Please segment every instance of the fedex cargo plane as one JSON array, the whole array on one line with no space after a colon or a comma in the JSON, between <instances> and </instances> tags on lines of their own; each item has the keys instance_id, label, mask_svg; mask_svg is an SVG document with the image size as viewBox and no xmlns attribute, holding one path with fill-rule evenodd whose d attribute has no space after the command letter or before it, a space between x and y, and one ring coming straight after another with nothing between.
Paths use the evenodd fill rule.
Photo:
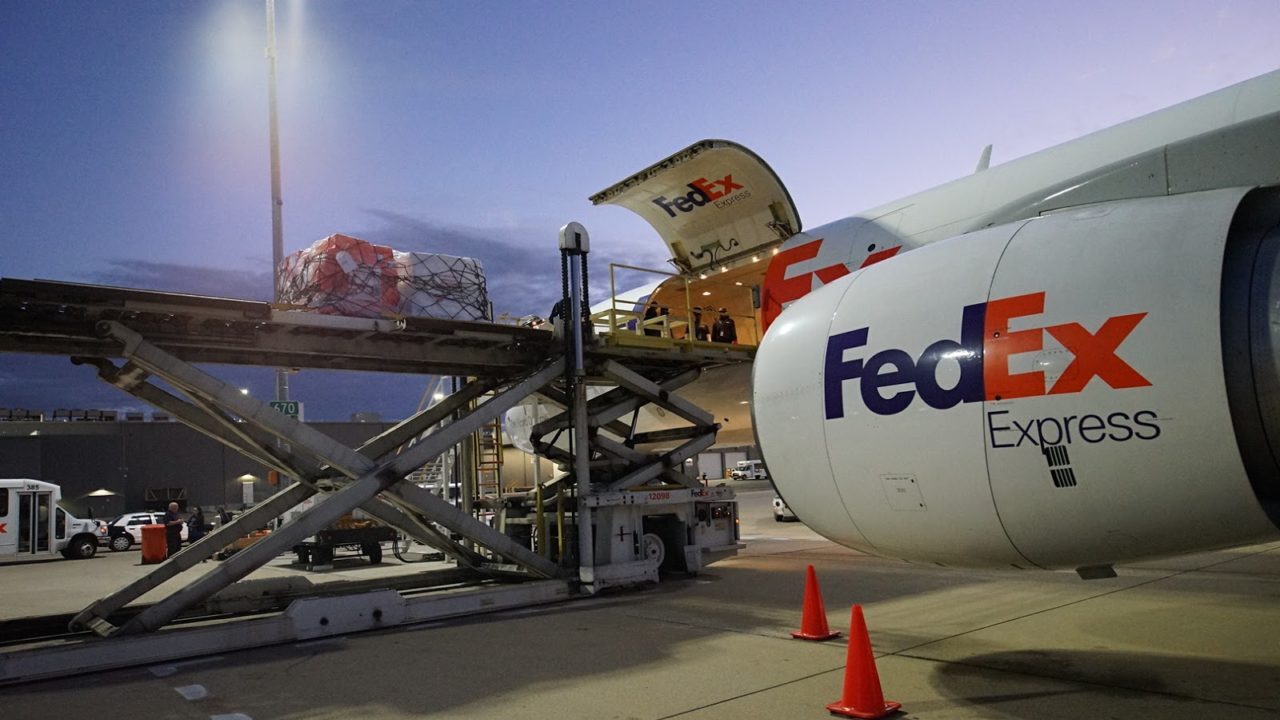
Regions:
<instances>
[{"instance_id":1,"label":"fedex cargo plane","mask_svg":"<svg viewBox=\"0 0 1280 720\"><path fill-rule=\"evenodd\" d=\"M624 205L647 219L662 236L694 296L722 306L764 332L747 392L746 377L720 378L715 384L740 388L771 476L787 503L810 527L837 542L874 554L914 561L973 566L1076 568L1086 577L1106 576L1115 562L1239 545L1280 538L1280 70L999 166L980 165L972 176L806 231L785 188L765 163L744 147L717 139L698 143L592 197L594 202ZM737 403L723 396L722 415Z\"/></svg>"}]
</instances>

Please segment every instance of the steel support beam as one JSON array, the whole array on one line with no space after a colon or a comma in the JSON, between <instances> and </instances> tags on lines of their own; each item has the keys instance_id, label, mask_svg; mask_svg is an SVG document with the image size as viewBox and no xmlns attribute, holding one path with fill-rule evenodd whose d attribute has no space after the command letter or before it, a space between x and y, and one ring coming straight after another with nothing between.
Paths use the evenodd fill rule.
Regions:
<instances>
[{"instance_id":1,"label":"steel support beam","mask_svg":"<svg viewBox=\"0 0 1280 720\"><path fill-rule=\"evenodd\" d=\"M271 446L271 441L263 435L246 439L242 427L229 435L224 424L212 418L207 408L187 402L146 381L151 374L131 363L119 368L110 361L102 358L77 358L71 359L78 364L91 364L95 366L101 379L168 413L199 432L267 466L294 477L302 475L303 470L286 462L287 458L278 457Z\"/></svg>"},{"instance_id":2,"label":"steel support beam","mask_svg":"<svg viewBox=\"0 0 1280 720\"><path fill-rule=\"evenodd\" d=\"M557 577L561 572L557 565L521 545L506 535L476 520L470 515L439 497L411 483L402 483L389 489L386 493L403 501L430 520L448 529L463 535L492 551L544 577Z\"/></svg>"},{"instance_id":3,"label":"steel support beam","mask_svg":"<svg viewBox=\"0 0 1280 720\"><path fill-rule=\"evenodd\" d=\"M429 523L421 518L415 508L396 498L390 498L390 503L376 498L361 506L360 509L385 523L402 531L427 545L433 547L450 556L461 565L472 568L477 568L487 560L483 556L453 541ZM410 483L402 483L402 486L414 486ZM382 498L390 494L383 492Z\"/></svg>"},{"instance_id":4,"label":"steel support beam","mask_svg":"<svg viewBox=\"0 0 1280 720\"><path fill-rule=\"evenodd\" d=\"M644 466L622 477L609 485L605 492L612 492L627 489L649 481L661 475L666 470L678 467L687 459L708 448L714 444L716 434L714 429L708 433L683 444L662 457L657 461Z\"/></svg>"},{"instance_id":5,"label":"steel support beam","mask_svg":"<svg viewBox=\"0 0 1280 720\"><path fill-rule=\"evenodd\" d=\"M458 617L473 617L480 614L573 599L572 586L565 579L448 590L407 597L389 589L360 594L296 599L285 612L226 623L203 623L160 633L116 638L108 642L91 639L7 650L0 658L0 684L6 685L97 672L267 646Z\"/></svg>"},{"instance_id":6,"label":"steel support beam","mask_svg":"<svg viewBox=\"0 0 1280 720\"><path fill-rule=\"evenodd\" d=\"M616 387L588 401L588 427L604 429L621 438L629 438L632 429L626 424L617 421L625 414L634 412L651 401L634 393L625 387ZM569 427L568 400L560 391L548 388L542 395L565 411L540 422L531 429L531 437L536 439L552 431ZM672 392L697 379L702 373L698 370L691 370L658 382L663 391Z\"/></svg>"},{"instance_id":7,"label":"steel support beam","mask_svg":"<svg viewBox=\"0 0 1280 720\"><path fill-rule=\"evenodd\" d=\"M380 457L412 441L424 432L448 418L474 400L498 387L500 383L492 378L474 380L433 406L407 419L367 442L361 449L362 454L375 458Z\"/></svg>"},{"instance_id":8,"label":"steel support beam","mask_svg":"<svg viewBox=\"0 0 1280 720\"><path fill-rule=\"evenodd\" d=\"M690 402L671 393L671 391L613 360L603 362L602 373L622 386L673 412L692 423L700 425L714 425L714 417L706 411Z\"/></svg>"},{"instance_id":9,"label":"steel support beam","mask_svg":"<svg viewBox=\"0 0 1280 720\"><path fill-rule=\"evenodd\" d=\"M114 634L118 628L110 624L108 618L129 603L175 576L207 559L234 540L262 528L274 518L316 493L314 489L298 483L294 483L237 517L230 523L221 526L157 567L141 578L94 602L74 617L70 624L72 629L80 627L87 628L102 636Z\"/></svg>"},{"instance_id":10,"label":"steel support beam","mask_svg":"<svg viewBox=\"0 0 1280 720\"><path fill-rule=\"evenodd\" d=\"M277 451L269 445L270 441L251 424L245 422L231 438L224 434L222 424L209 422L207 415L213 412L185 402L146 382L117 383L113 380L115 367L108 361L92 357L89 361L98 366L102 377L143 400L169 412L193 428L245 455L313 487L324 474L324 466L291 452ZM433 547L449 554L464 564L474 566L483 561L483 557L466 550L408 512L376 499L363 505L361 509ZM440 412L420 413L361 446L358 452L375 459L398 447L396 430L413 437L440 421ZM478 384L474 383L463 389L470 398L490 390L497 383L487 380ZM136 380L139 373L146 375L140 368L137 372L115 373ZM444 402L434 407L443 409Z\"/></svg>"},{"instance_id":11,"label":"steel support beam","mask_svg":"<svg viewBox=\"0 0 1280 720\"><path fill-rule=\"evenodd\" d=\"M687 440L703 434L709 430L708 426L690 426L635 434L632 438L633 445L643 445L661 443L668 443L678 440Z\"/></svg>"},{"instance_id":12,"label":"steel support beam","mask_svg":"<svg viewBox=\"0 0 1280 720\"><path fill-rule=\"evenodd\" d=\"M214 401L247 422L252 422L265 431L289 444L305 447L310 454L323 459L344 475L356 477L362 474L358 469L367 463L368 459L323 433L278 412L265 403L239 392L238 388L214 378L145 341L140 334L116 322L108 321L98 324L102 333L123 343L125 356L137 365L160 377L194 397L203 397Z\"/></svg>"},{"instance_id":13,"label":"steel support beam","mask_svg":"<svg viewBox=\"0 0 1280 720\"><path fill-rule=\"evenodd\" d=\"M119 630L125 634L154 630L169 622L183 610L242 578L299 542L327 527L343 515L399 482L410 472L446 450L563 372L565 363L562 359L551 363L507 390L486 401L466 416L436 431L389 462L379 465L344 446L339 446L353 466L370 468L355 481L320 501L292 522L223 562L217 569L167 597L133 618ZM423 491L424 495L446 506L449 510L435 517L429 502L420 507L425 517L441 524L443 520L462 528L458 531L470 538L489 527L469 516L459 518L457 508ZM189 367L192 372L184 374L197 384L214 379L193 376L204 375ZM139 336L131 355L147 349ZM278 418L300 426L296 421L270 410ZM246 407L246 413L254 416L254 408ZM529 552L542 564L548 561ZM399 491L416 486L405 484ZM330 439L325 444L336 444Z\"/></svg>"},{"instance_id":14,"label":"steel support beam","mask_svg":"<svg viewBox=\"0 0 1280 720\"><path fill-rule=\"evenodd\" d=\"M664 464L658 475L663 479L692 489L698 487L697 483L682 472L676 470L666 461L670 458L664 455L659 456L635 450L623 444L603 438L597 437L595 441L596 446L605 452L616 456L633 465L648 465L655 462Z\"/></svg>"},{"instance_id":15,"label":"steel support beam","mask_svg":"<svg viewBox=\"0 0 1280 720\"><path fill-rule=\"evenodd\" d=\"M149 374L137 366L127 365L121 370L105 359L89 358L82 360L98 367L100 377L143 400L169 412L186 424L233 449L317 490L315 483L325 475L325 469L320 463L281 447L275 447L269 436L251 423L234 423L229 426L215 419L222 413L204 403L194 404L188 403L145 381ZM360 508L366 512L417 539L450 555L463 564L473 567L484 561L482 557L447 538L428 524L414 517L413 513L399 510L376 498ZM412 437L437 423L440 415L436 413L422 413L405 421L359 448L361 454L375 458L395 448L396 429ZM466 389L469 396L483 393L494 384L491 380L478 385L473 383Z\"/></svg>"},{"instance_id":16,"label":"steel support beam","mask_svg":"<svg viewBox=\"0 0 1280 720\"><path fill-rule=\"evenodd\" d=\"M588 420L592 426L601 426L614 421L629 413L634 412L645 405L654 401L650 398L639 396L628 388L620 387L595 399L591 405ZM661 390L670 394L700 377L700 371L692 370L655 383ZM627 437L629 433L616 433L623 437Z\"/></svg>"}]
</instances>

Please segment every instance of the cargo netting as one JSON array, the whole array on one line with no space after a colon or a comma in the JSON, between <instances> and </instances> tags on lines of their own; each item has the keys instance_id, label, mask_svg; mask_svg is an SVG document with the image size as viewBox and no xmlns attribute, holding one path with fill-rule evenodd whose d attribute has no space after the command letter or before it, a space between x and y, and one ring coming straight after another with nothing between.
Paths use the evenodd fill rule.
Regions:
<instances>
[{"instance_id":1,"label":"cargo netting","mask_svg":"<svg viewBox=\"0 0 1280 720\"><path fill-rule=\"evenodd\" d=\"M316 242L310 247L288 255L282 262L280 303L321 313L361 317L413 316L465 320L488 320L491 313L482 263L477 259L427 253L401 252L342 234L335 234Z\"/></svg>"}]
</instances>

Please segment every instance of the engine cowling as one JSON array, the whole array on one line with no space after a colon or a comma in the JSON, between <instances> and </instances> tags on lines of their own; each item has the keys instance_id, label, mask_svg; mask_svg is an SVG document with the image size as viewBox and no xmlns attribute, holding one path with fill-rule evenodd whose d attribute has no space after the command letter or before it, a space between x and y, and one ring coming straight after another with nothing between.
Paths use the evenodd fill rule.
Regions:
<instances>
[{"instance_id":1,"label":"engine cowling","mask_svg":"<svg viewBox=\"0 0 1280 720\"><path fill-rule=\"evenodd\" d=\"M777 489L802 521L836 542L871 553L909 560L973 566L1082 567L1276 539L1280 500L1280 192L1236 189L1099 204L994 227L926 246L828 284L788 308L765 336L755 361L752 404L758 441Z\"/></svg>"}]
</instances>

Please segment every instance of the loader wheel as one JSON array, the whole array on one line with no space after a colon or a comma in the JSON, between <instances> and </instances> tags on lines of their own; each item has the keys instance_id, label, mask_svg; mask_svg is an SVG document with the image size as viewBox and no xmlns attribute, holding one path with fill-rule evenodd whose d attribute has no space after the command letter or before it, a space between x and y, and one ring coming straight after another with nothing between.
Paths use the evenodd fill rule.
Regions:
<instances>
[{"instance_id":1,"label":"loader wheel","mask_svg":"<svg viewBox=\"0 0 1280 720\"><path fill-rule=\"evenodd\" d=\"M642 555L644 560L654 563L656 566L661 567L665 558L665 544L660 536L654 533L644 533L642 540Z\"/></svg>"}]
</instances>

